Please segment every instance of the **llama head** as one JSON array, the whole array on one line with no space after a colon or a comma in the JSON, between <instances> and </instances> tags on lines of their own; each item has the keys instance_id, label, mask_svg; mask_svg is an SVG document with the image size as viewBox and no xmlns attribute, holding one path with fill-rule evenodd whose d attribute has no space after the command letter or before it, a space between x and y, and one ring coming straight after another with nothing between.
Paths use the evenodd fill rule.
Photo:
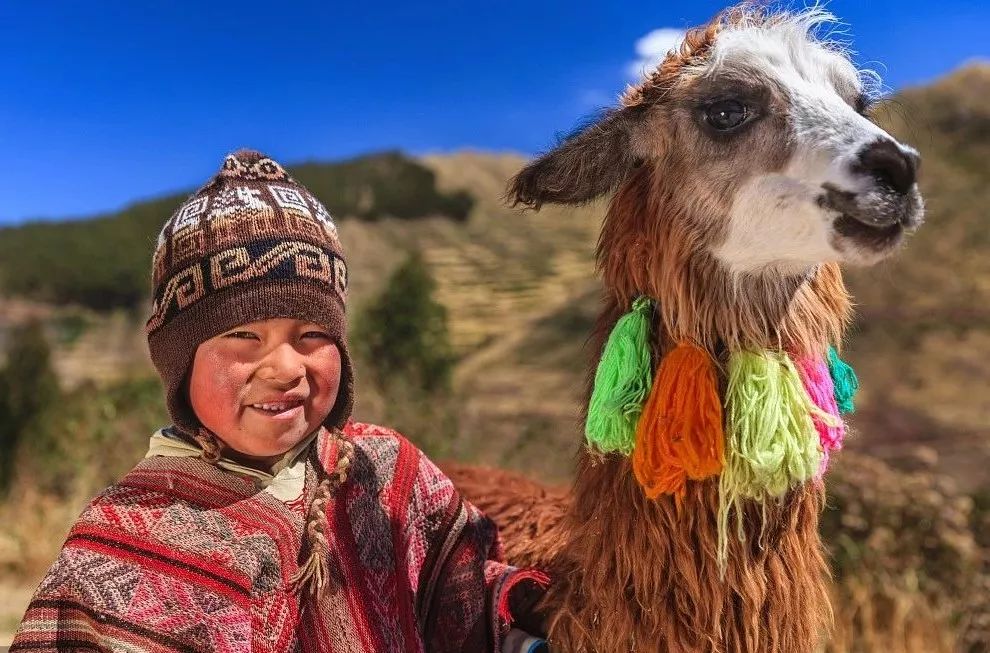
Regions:
<instances>
[{"instance_id":1,"label":"llama head","mask_svg":"<svg viewBox=\"0 0 990 653\"><path fill-rule=\"evenodd\" d=\"M704 27L690 31L681 45L638 85L628 88L619 105L523 169L513 180L508 196L517 203L537 207L546 202L576 204L618 189L609 218L603 231L603 245L625 246L626 251L600 254L637 258L636 247L668 251L673 248L709 259L732 276L774 273L799 276L823 262L871 264L887 256L922 219L922 202L916 183L918 152L894 139L868 117L868 77L856 69L842 49L814 34L833 18L818 8L794 14L767 14L747 8L729 9ZM649 214L634 219L612 216L624 193L630 202L649 205ZM610 239L607 229L621 230L625 236Z\"/></svg>"}]
</instances>

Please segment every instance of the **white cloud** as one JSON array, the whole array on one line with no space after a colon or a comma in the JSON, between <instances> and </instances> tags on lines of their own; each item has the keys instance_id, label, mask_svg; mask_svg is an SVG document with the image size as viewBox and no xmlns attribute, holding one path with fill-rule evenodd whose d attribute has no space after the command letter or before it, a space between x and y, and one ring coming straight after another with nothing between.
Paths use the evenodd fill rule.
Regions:
<instances>
[{"instance_id":1,"label":"white cloud","mask_svg":"<svg viewBox=\"0 0 990 653\"><path fill-rule=\"evenodd\" d=\"M665 27L653 30L636 41L635 50L638 58L627 66L627 74L632 78L638 80L661 63L669 51L678 47L687 33L683 29Z\"/></svg>"}]
</instances>

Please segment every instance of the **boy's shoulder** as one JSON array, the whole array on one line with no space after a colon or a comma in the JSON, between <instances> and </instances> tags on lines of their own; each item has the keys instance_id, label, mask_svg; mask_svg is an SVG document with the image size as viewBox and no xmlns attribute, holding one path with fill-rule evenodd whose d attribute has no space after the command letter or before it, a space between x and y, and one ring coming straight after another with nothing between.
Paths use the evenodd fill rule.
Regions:
<instances>
[{"instance_id":1,"label":"boy's shoulder","mask_svg":"<svg viewBox=\"0 0 990 653\"><path fill-rule=\"evenodd\" d=\"M174 510L180 506L187 506L192 510L210 510L225 507L254 494L257 490L252 480L227 473L196 458L188 457L158 456L142 460L121 478L94 496L81 516L91 518L98 516L105 518L111 515L127 513L141 516L138 523L151 524L165 510Z\"/></svg>"},{"instance_id":2,"label":"boy's shoulder","mask_svg":"<svg viewBox=\"0 0 990 653\"><path fill-rule=\"evenodd\" d=\"M393 439L401 441L406 439L403 435L394 429L379 425L351 420L348 420L342 430L345 436L352 439L367 438L380 438Z\"/></svg>"},{"instance_id":3,"label":"boy's shoulder","mask_svg":"<svg viewBox=\"0 0 990 653\"><path fill-rule=\"evenodd\" d=\"M398 431L388 427L363 422L349 421L342 430L345 437L355 445L355 459L352 464L352 470L358 479L376 477L376 486L383 482L399 482L403 479L411 483L429 480L433 483L442 483L447 479L438 467L413 443Z\"/></svg>"},{"instance_id":4,"label":"boy's shoulder","mask_svg":"<svg viewBox=\"0 0 990 653\"><path fill-rule=\"evenodd\" d=\"M75 550L99 548L109 555L116 555L121 548L146 550L148 546L157 547L172 530L189 532L189 523L171 528L170 524L182 514L187 516L214 507L207 501L203 501L201 489L198 498L194 489L185 487L188 483L169 483L169 478L165 473L156 477L140 469L130 472L117 482L104 489L92 498L73 522L64 544L64 548Z\"/></svg>"},{"instance_id":5,"label":"boy's shoulder","mask_svg":"<svg viewBox=\"0 0 990 653\"><path fill-rule=\"evenodd\" d=\"M414 454L418 457L424 455L417 447L401 433L394 429L380 425L350 420L345 425L342 430L344 436L354 444L356 448L369 455L378 455L395 456L402 452L408 455Z\"/></svg>"}]
</instances>

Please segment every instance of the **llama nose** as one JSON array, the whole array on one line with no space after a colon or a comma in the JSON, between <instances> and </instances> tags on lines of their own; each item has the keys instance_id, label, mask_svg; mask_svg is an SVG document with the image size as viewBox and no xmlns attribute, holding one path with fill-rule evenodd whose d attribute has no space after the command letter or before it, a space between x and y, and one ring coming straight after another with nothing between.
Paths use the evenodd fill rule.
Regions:
<instances>
[{"instance_id":1,"label":"llama nose","mask_svg":"<svg viewBox=\"0 0 990 653\"><path fill-rule=\"evenodd\" d=\"M859 155L857 168L861 173L871 175L880 183L901 194L907 194L915 183L920 157L914 151L906 151L892 141L885 139L880 139L865 146Z\"/></svg>"}]
</instances>

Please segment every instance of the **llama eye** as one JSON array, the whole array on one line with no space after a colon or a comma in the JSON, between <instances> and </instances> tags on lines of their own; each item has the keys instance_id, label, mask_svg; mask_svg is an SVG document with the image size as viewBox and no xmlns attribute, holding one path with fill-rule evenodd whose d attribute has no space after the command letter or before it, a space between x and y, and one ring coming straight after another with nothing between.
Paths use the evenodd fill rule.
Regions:
<instances>
[{"instance_id":1,"label":"llama eye","mask_svg":"<svg viewBox=\"0 0 990 653\"><path fill-rule=\"evenodd\" d=\"M741 125L747 118L749 114L748 108L741 102L734 100L722 100L709 105L705 110L705 119L707 123L715 129L721 131L729 131Z\"/></svg>"}]
</instances>

